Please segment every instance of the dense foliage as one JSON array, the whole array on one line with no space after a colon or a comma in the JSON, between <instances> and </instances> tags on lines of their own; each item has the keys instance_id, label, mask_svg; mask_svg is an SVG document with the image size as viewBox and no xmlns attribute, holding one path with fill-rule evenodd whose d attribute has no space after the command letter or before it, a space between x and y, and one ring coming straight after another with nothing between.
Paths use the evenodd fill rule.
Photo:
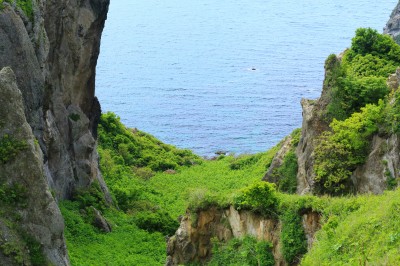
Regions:
<instances>
[{"instance_id":1,"label":"dense foliage","mask_svg":"<svg viewBox=\"0 0 400 266\"><path fill-rule=\"evenodd\" d=\"M218 243L217 241L214 241L213 255L211 261L206 265L215 266L229 265L246 266L257 266L261 265L266 266L271 266L275 265L274 258L272 254L272 244L267 241L258 241L255 237L247 236L242 239L234 238L225 244Z\"/></svg>"},{"instance_id":2,"label":"dense foliage","mask_svg":"<svg viewBox=\"0 0 400 266\"><path fill-rule=\"evenodd\" d=\"M336 60L334 55L328 58L326 64L328 78L325 82L332 88L330 103L327 109L329 119L335 118L341 120L345 119L353 113L358 111L367 104L376 103L390 92L386 84L386 80L390 74L394 73L396 69L400 64L400 47L390 36L380 34L375 30L368 28L367 29L361 28L356 31L356 35L353 39L351 48L345 52L341 61Z\"/></svg>"},{"instance_id":3,"label":"dense foliage","mask_svg":"<svg viewBox=\"0 0 400 266\"><path fill-rule=\"evenodd\" d=\"M395 72L396 68L400 66L400 46L393 41L390 36L379 34L376 30L369 29L358 29L353 39L351 48L346 51L340 60L334 55L329 56L326 62L326 74L325 87L330 89L329 102L327 109L327 119L330 123L331 131L323 132L316 141L314 171L315 169L315 192L322 194L326 193L335 195L352 192L352 182L350 178L354 170L360 165L364 163L370 150L372 137L377 133L384 135L397 134L399 130L399 118L398 89L390 92L386 82L389 75ZM395 185L393 179L389 186Z\"/></svg>"},{"instance_id":4,"label":"dense foliage","mask_svg":"<svg viewBox=\"0 0 400 266\"><path fill-rule=\"evenodd\" d=\"M175 148L174 146L165 144L148 134L134 129L130 130L123 125L115 114L111 113L102 115L98 129L100 146L103 151L110 152L105 156L111 156L113 160L122 165L131 167L134 172L139 173L144 172L145 177L147 172L151 174L150 170L154 172L169 170L175 170L180 166L189 166L203 162L199 157L195 155L189 150L183 150Z\"/></svg>"},{"instance_id":5,"label":"dense foliage","mask_svg":"<svg viewBox=\"0 0 400 266\"><path fill-rule=\"evenodd\" d=\"M0 0L0 11L3 7L3 3L6 2L10 3L11 4L15 4L24 12L27 17L31 20L33 19L33 5L32 0Z\"/></svg>"},{"instance_id":6,"label":"dense foliage","mask_svg":"<svg viewBox=\"0 0 400 266\"><path fill-rule=\"evenodd\" d=\"M290 136L291 137L290 150L286 154L283 159L283 164L279 167L274 169L272 174L274 179L275 178L278 191L282 192L291 193L295 193L297 188L297 179L298 165L296 153L296 149L298 145L300 138L301 134L301 130L300 128L293 131Z\"/></svg>"},{"instance_id":7,"label":"dense foliage","mask_svg":"<svg viewBox=\"0 0 400 266\"><path fill-rule=\"evenodd\" d=\"M317 140L315 151L315 159L314 168L315 172L316 192L323 193L339 194L348 191L351 187L351 183L350 176L357 166L364 162L368 153L371 138L374 133L378 132L378 127L382 117L383 101L378 105L371 105L361 108L361 112L353 113L351 117L343 121L334 120L331 124L332 131L324 132Z\"/></svg>"},{"instance_id":8,"label":"dense foliage","mask_svg":"<svg viewBox=\"0 0 400 266\"><path fill-rule=\"evenodd\" d=\"M276 189L275 185L267 182L262 182L260 181L242 190L239 196L234 199L234 207L238 210L244 209L251 210L266 216L272 217L276 217L277 197Z\"/></svg>"},{"instance_id":9,"label":"dense foliage","mask_svg":"<svg viewBox=\"0 0 400 266\"><path fill-rule=\"evenodd\" d=\"M72 202L66 201L62 203L62 212L66 220L66 235L69 253L73 265L90 265L106 263L110 265L162 265L165 261L165 235L172 235L178 227L177 217L185 213L188 207L195 211L210 204L230 202L240 188L245 187L262 178L279 146L268 152L255 155L223 156L207 161L186 150L181 150L163 143L151 136L142 132L125 128L114 114L108 113L102 116L99 128L99 146L100 164L103 175L114 199L114 203L119 209L107 205L98 183L94 183L88 190L76 191ZM105 234L93 226L92 206L101 211L113 228L111 233ZM118 239L125 239L118 244ZM161 165L169 167L158 167Z\"/></svg>"}]
</instances>

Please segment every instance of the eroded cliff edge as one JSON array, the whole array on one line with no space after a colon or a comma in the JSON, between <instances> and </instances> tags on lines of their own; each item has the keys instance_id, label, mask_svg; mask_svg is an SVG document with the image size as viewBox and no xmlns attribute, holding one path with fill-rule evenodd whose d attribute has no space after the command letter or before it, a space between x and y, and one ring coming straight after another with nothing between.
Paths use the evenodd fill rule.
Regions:
<instances>
[{"instance_id":1,"label":"eroded cliff edge","mask_svg":"<svg viewBox=\"0 0 400 266\"><path fill-rule=\"evenodd\" d=\"M47 260L56 265L69 265L63 234L63 220L56 203L57 199L69 199L76 189L88 187L93 182L99 182L104 193L108 195L107 189L99 171L96 147L96 130L101 111L99 103L94 95L95 85L95 70L99 51L101 35L107 15L109 0L60 1L42 0L27 1L27 6L20 5L20 1L9 1L0 3L0 69L2 69L0 83L0 100L5 101L0 107L2 118L0 129L0 136L3 147L10 137L27 144L22 151L16 151L16 155L6 162L0 163L1 185L6 189L13 188L15 184L22 185L27 204L15 210L22 217L18 227L37 241L43 250ZM8 245L12 234L17 240L22 234L12 226L12 222L15 217L11 217L11 223L2 223L0 246ZM12 255L7 264L22 264ZM0 248L0 258L9 257L4 248ZM31 265L26 258L25 265ZM22 248L27 248L22 241Z\"/></svg>"}]
</instances>

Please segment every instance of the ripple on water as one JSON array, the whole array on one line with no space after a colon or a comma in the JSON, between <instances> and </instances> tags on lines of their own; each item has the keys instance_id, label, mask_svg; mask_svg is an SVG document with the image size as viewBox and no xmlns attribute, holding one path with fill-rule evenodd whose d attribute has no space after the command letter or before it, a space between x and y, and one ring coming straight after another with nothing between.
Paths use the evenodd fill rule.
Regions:
<instances>
[{"instance_id":1,"label":"ripple on water","mask_svg":"<svg viewBox=\"0 0 400 266\"><path fill-rule=\"evenodd\" d=\"M102 40L101 52L98 64L96 80L96 93L100 100L103 111L114 111L127 126L139 128L156 136L166 142L185 148L189 148L202 155L209 155L218 150L240 153L254 153L268 149L293 130L301 125L301 110L299 102L302 97L315 98L319 96L322 84L324 59L331 53L339 53L349 46L355 29L362 26L382 29L397 1L393 0L383 1L361 0L357 1L303 0L300 5L297 0L214 1L152 0L143 1L120 0L112 1Z\"/></svg>"}]
</instances>

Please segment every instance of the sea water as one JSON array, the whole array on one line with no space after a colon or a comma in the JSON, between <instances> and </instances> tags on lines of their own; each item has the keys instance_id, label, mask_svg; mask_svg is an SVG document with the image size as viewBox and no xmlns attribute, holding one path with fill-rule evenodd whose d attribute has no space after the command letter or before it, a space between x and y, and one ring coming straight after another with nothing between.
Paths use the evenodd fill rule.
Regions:
<instances>
[{"instance_id":1,"label":"sea water","mask_svg":"<svg viewBox=\"0 0 400 266\"><path fill-rule=\"evenodd\" d=\"M96 84L96 94L101 103L103 112L114 111L126 126L143 130L170 144L191 149L201 155L210 155L219 150L235 153L253 153L267 150L296 128L301 127L302 115L300 104L301 98L316 98L320 95L324 73L324 61L331 52L338 54L350 45L356 29L360 27L371 27L381 32L397 2L393 0L378 1L372 0L249 0L116 0L111 3L101 44L101 51L97 67Z\"/></svg>"}]
</instances>

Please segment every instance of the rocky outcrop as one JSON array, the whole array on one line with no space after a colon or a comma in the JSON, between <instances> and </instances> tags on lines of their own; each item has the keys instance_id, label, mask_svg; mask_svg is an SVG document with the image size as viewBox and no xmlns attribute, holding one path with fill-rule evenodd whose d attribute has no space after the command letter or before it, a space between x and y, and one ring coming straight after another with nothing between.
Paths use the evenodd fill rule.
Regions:
<instances>
[{"instance_id":1,"label":"rocky outcrop","mask_svg":"<svg viewBox=\"0 0 400 266\"><path fill-rule=\"evenodd\" d=\"M373 138L371 144L371 148L365 163L357 168L352 175L352 179L355 189L359 193L368 193L381 194L388 188L397 186L397 181L400 176L400 142L398 134L382 135L377 134ZM388 77L387 84L393 91L398 90L400 82L400 69L397 69L395 73ZM393 105L395 102L395 98L389 99L389 104Z\"/></svg>"},{"instance_id":2,"label":"rocky outcrop","mask_svg":"<svg viewBox=\"0 0 400 266\"><path fill-rule=\"evenodd\" d=\"M253 236L260 240L266 240L272 243L273 247L272 251L275 259L275 265L287 265L281 252L281 246L280 235L282 226L280 221L273 219L269 219L249 211L238 211L232 207L225 209L219 209L214 207L207 210L200 211L194 216L189 213L181 220L180 226L175 235L168 239L167 250L168 255L166 265L179 265L194 262L202 263L208 260L212 254L212 244L211 239L216 237L219 242L226 242L233 238L241 238L247 235ZM320 215L311 211L303 214L303 225L310 248L314 240L314 234L320 227Z\"/></svg>"},{"instance_id":3,"label":"rocky outcrop","mask_svg":"<svg viewBox=\"0 0 400 266\"><path fill-rule=\"evenodd\" d=\"M28 142L29 147L25 155L3 165L4 170L1 174L4 184L13 184L18 181L28 190L27 195L29 200L28 208L15 210L22 215L21 228L39 242L48 260L56 265L69 265L63 237L63 220L56 204L49 192L51 190L56 199L69 199L75 190L87 187L98 181L109 203L111 200L107 188L101 176L98 165L98 157L96 149L97 125L101 113L99 103L94 95L95 85L95 71L99 50L101 36L108 10L109 0L28 0L32 5L32 11L27 14L13 1L0 3L0 69L7 67L2 73L0 99L8 103L0 106L0 112L9 115L9 119L1 118L0 129L1 134L10 134ZM7 94L11 87L16 91L18 86L21 96L11 98ZM17 114L11 114L18 108Z\"/></svg>"},{"instance_id":4,"label":"rocky outcrop","mask_svg":"<svg viewBox=\"0 0 400 266\"><path fill-rule=\"evenodd\" d=\"M333 55L325 62L325 75L322 93L320 98L316 100L302 99L301 101L303 121L302 124L302 128L300 140L296 150L296 155L298 159L297 190L297 194L304 194L311 193L313 188L314 172L313 168L314 160L314 143L316 138L323 132L330 129L325 116L325 111L329 102L330 92L332 88L332 76L335 68L337 68L340 63L341 58Z\"/></svg>"},{"instance_id":5,"label":"rocky outcrop","mask_svg":"<svg viewBox=\"0 0 400 266\"><path fill-rule=\"evenodd\" d=\"M95 76L95 70L100 44L100 39L107 13L109 0L65 1L54 1L32 0L33 8L33 15L30 19L17 7L3 2L4 7L0 14L0 68L10 66L15 73L19 87L22 92L27 120L40 144L44 157L45 174L50 185L58 198L69 198L74 189L87 186L95 180L102 180L97 166L96 139L96 128L100 114L100 105L94 96ZM105 185L102 189L107 193Z\"/></svg>"},{"instance_id":6,"label":"rocky outcrop","mask_svg":"<svg viewBox=\"0 0 400 266\"><path fill-rule=\"evenodd\" d=\"M400 36L399 38L400 32L400 1L396 6L392 12L389 20L386 25L384 29L384 33L387 34L391 35L397 43L400 43Z\"/></svg>"},{"instance_id":7,"label":"rocky outcrop","mask_svg":"<svg viewBox=\"0 0 400 266\"><path fill-rule=\"evenodd\" d=\"M375 135L372 142L372 149L365 163L357 168L353 174L352 178L355 188L358 193L367 193L382 194L388 187L388 183L391 179L397 183L396 179L399 178L400 172L400 141L398 135L393 135L389 137L382 137Z\"/></svg>"},{"instance_id":8,"label":"rocky outcrop","mask_svg":"<svg viewBox=\"0 0 400 266\"><path fill-rule=\"evenodd\" d=\"M316 100L312 100L302 99L301 103L303 110L303 121L301 138L296 153L298 158L297 191L298 194L305 194L313 192L313 181L315 177L313 166L314 162L314 158L315 140L320 136L322 132L330 130L325 115L331 89L330 81L332 80L331 74L336 64L340 64L340 57L329 56L325 66L325 77L323 89L321 97ZM357 167L352 175L352 183L355 193L368 193L381 194L387 188L389 179L395 180L399 175L400 163L399 153L400 149L398 142L398 137L396 134L390 135L381 135L377 134L372 138L370 150L367 155L365 163ZM396 90L399 86L400 82L400 70L397 70L395 74L389 76L387 83L392 90Z\"/></svg>"},{"instance_id":9,"label":"rocky outcrop","mask_svg":"<svg viewBox=\"0 0 400 266\"><path fill-rule=\"evenodd\" d=\"M63 219L57 205L48 188L43 170L43 155L30 127L25 118L22 94L18 88L14 74L11 68L4 68L0 73L0 107L0 126L0 137L2 160L0 164L0 188L3 192L0 202L2 213L0 236L2 240L0 246L0 254L5 250L1 247L15 245L14 250L23 249L24 245L16 245L16 239L20 238L21 231L33 237L38 243L49 261L55 265L69 265L68 257L63 234L64 226ZM10 260L6 265L21 265L18 261L12 260L8 257L5 261ZM30 265L28 260L23 265Z\"/></svg>"}]
</instances>

